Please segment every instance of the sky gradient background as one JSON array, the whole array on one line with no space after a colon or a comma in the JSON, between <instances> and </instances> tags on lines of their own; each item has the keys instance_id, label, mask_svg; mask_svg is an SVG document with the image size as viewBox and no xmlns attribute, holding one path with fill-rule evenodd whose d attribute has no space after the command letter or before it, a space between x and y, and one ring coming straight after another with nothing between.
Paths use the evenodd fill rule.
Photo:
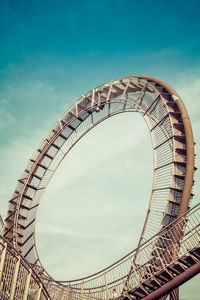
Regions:
<instances>
[{"instance_id":1,"label":"sky gradient background","mask_svg":"<svg viewBox=\"0 0 200 300\"><path fill-rule=\"evenodd\" d=\"M171 85L181 95L191 118L195 136L197 159L195 164L199 167L200 126L199 114L200 104L200 19L200 1L162 0L158 1L100 0L78 0L74 2L65 0L31 0L27 1L1 0L0 5L0 186L1 214L5 217L9 198L15 187L16 179L20 177L28 159L42 138L60 115L77 99L84 93L101 84L119 77L135 74L142 74L157 77ZM150 195L152 180L152 158L150 137L142 119L135 114L124 114L107 120L92 131L77 144L59 168L48 188L39 212L37 227L38 250L42 261L49 272L58 279L72 279L95 272L117 260L136 246L143 224ZM181 288L181 299L195 300L199 299L200 289L197 276ZM194 204L200 201L200 179L197 170Z\"/></svg>"}]
</instances>

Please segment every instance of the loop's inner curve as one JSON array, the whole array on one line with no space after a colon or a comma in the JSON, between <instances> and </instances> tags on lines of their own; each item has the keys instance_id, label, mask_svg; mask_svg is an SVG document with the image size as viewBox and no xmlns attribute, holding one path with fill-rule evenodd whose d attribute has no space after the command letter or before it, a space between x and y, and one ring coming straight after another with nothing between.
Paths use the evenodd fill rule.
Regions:
<instances>
[{"instance_id":1,"label":"loop's inner curve","mask_svg":"<svg viewBox=\"0 0 200 300\"><path fill-rule=\"evenodd\" d=\"M36 236L38 252L43 265L54 278L64 279L69 278L79 278L96 272L119 259L137 245L143 225L148 205L145 197L151 193L153 164L152 159L152 148L146 125L139 114L127 113L129 114L120 114L108 119L97 126L79 141L69 153L59 167L50 183L40 206L36 227ZM54 257L53 264L50 257Z\"/></svg>"}]
</instances>

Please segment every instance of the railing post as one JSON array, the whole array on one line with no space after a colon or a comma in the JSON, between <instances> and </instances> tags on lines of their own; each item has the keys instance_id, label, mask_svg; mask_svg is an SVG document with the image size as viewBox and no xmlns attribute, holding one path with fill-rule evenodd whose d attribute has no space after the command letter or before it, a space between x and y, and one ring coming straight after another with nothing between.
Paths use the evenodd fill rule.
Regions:
<instances>
[{"instance_id":1,"label":"railing post","mask_svg":"<svg viewBox=\"0 0 200 300\"><path fill-rule=\"evenodd\" d=\"M20 264L20 257L16 258L18 259L15 266L15 269L13 277L11 291L10 296L10 300L13 300L14 298L15 291L16 287L17 280Z\"/></svg>"},{"instance_id":2,"label":"railing post","mask_svg":"<svg viewBox=\"0 0 200 300\"><path fill-rule=\"evenodd\" d=\"M103 288L101 286L101 300L103 300L104 296L103 298Z\"/></svg>"},{"instance_id":3,"label":"railing post","mask_svg":"<svg viewBox=\"0 0 200 300\"><path fill-rule=\"evenodd\" d=\"M42 292L42 286L40 285L36 296L36 300L40 300L41 290Z\"/></svg>"},{"instance_id":4,"label":"railing post","mask_svg":"<svg viewBox=\"0 0 200 300\"><path fill-rule=\"evenodd\" d=\"M171 292L170 295L170 300L179 300L179 288L177 288Z\"/></svg>"},{"instance_id":5,"label":"railing post","mask_svg":"<svg viewBox=\"0 0 200 300\"><path fill-rule=\"evenodd\" d=\"M5 259L7 248L7 244L5 241L4 246L4 247L1 253L0 269L0 283L1 283L3 271Z\"/></svg>"},{"instance_id":6,"label":"railing post","mask_svg":"<svg viewBox=\"0 0 200 300\"><path fill-rule=\"evenodd\" d=\"M66 300L70 299L69 298L69 294L70 284L68 284L66 295Z\"/></svg>"},{"instance_id":7,"label":"railing post","mask_svg":"<svg viewBox=\"0 0 200 300\"><path fill-rule=\"evenodd\" d=\"M123 289L126 289L127 288L128 280L128 279L125 281L123 276Z\"/></svg>"},{"instance_id":8,"label":"railing post","mask_svg":"<svg viewBox=\"0 0 200 300\"><path fill-rule=\"evenodd\" d=\"M106 294L107 300L109 300L109 296L107 284L106 273L105 271L104 273L105 284L106 290Z\"/></svg>"},{"instance_id":9,"label":"railing post","mask_svg":"<svg viewBox=\"0 0 200 300\"><path fill-rule=\"evenodd\" d=\"M83 299L83 291L84 281L83 279L81 286L81 300Z\"/></svg>"},{"instance_id":10,"label":"railing post","mask_svg":"<svg viewBox=\"0 0 200 300\"><path fill-rule=\"evenodd\" d=\"M65 287L63 285L62 289L61 294L59 299L62 300L65 292Z\"/></svg>"},{"instance_id":11,"label":"railing post","mask_svg":"<svg viewBox=\"0 0 200 300\"><path fill-rule=\"evenodd\" d=\"M90 300L90 291L88 291L88 300Z\"/></svg>"},{"instance_id":12,"label":"railing post","mask_svg":"<svg viewBox=\"0 0 200 300\"><path fill-rule=\"evenodd\" d=\"M50 296L51 292L51 281L50 281L45 285L47 286L45 286L47 291Z\"/></svg>"},{"instance_id":13,"label":"railing post","mask_svg":"<svg viewBox=\"0 0 200 300\"><path fill-rule=\"evenodd\" d=\"M24 293L23 300L27 300L29 289L30 283L32 272L31 268L29 271L29 272L28 276L27 276L25 288Z\"/></svg>"},{"instance_id":14,"label":"railing post","mask_svg":"<svg viewBox=\"0 0 200 300\"><path fill-rule=\"evenodd\" d=\"M133 261L132 260L130 255L130 259L133 270L134 273L135 271L135 275L137 282L138 280L138 285L140 285L140 278L137 277L139 277L137 273L136 268Z\"/></svg>"}]
</instances>

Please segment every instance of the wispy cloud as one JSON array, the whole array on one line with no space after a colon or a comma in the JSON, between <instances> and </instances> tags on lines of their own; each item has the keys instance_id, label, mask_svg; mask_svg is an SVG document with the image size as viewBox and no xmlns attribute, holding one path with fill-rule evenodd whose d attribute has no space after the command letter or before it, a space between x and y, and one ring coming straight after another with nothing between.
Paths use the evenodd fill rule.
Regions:
<instances>
[{"instance_id":1,"label":"wispy cloud","mask_svg":"<svg viewBox=\"0 0 200 300\"><path fill-rule=\"evenodd\" d=\"M93 231L92 233L87 231L78 231L71 229L66 228L55 225L49 225L49 223L41 223L43 222L39 223L37 227L37 231L38 233L48 235L50 239L50 236L55 237L55 235L59 236L60 234L62 237L62 239L67 237L69 238L73 236L75 238L83 239L88 238L96 240L101 240L106 242L106 240L112 240L116 242L122 242L123 238L125 240L128 238L123 235L119 235L116 231L116 234L114 235L110 235L107 231L107 234L101 234L96 233Z\"/></svg>"}]
</instances>

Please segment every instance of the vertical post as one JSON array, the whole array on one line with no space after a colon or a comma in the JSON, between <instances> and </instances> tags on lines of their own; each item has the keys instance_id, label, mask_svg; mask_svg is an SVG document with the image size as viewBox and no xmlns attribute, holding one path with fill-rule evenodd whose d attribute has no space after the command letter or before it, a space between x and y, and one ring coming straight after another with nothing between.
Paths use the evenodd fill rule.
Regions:
<instances>
[{"instance_id":1,"label":"vertical post","mask_svg":"<svg viewBox=\"0 0 200 300\"><path fill-rule=\"evenodd\" d=\"M40 284L40 286L37 293L36 298L36 300L40 300L41 290L42 290L42 286Z\"/></svg>"},{"instance_id":2,"label":"vertical post","mask_svg":"<svg viewBox=\"0 0 200 300\"><path fill-rule=\"evenodd\" d=\"M171 292L170 295L170 300L179 300L179 288L177 288Z\"/></svg>"},{"instance_id":3,"label":"vertical post","mask_svg":"<svg viewBox=\"0 0 200 300\"><path fill-rule=\"evenodd\" d=\"M107 95L106 102L108 103L110 98L112 87L112 83L109 88L108 94Z\"/></svg>"},{"instance_id":4,"label":"vertical post","mask_svg":"<svg viewBox=\"0 0 200 300\"><path fill-rule=\"evenodd\" d=\"M101 104L101 95L99 91L98 96L98 108Z\"/></svg>"},{"instance_id":5,"label":"vertical post","mask_svg":"<svg viewBox=\"0 0 200 300\"><path fill-rule=\"evenodd\" d=\"M138 285L140 285L140 281L141 281L136 269L136 268L133 261L132 260L130 255L131 266L132 264L133 272L135 273L135 277Z\"/></svg>"},{"instance_id":6,"label":"vertical post","mask_svg":"<svg viewBox=\"0 0 200 300\"><path fill-rule=\"evenodd\" d=\"M160 298L158 299L161 300L166 300L168 296L169 295L166 295Z\"/></svg>"},{"instance_id":7,"label":"vertical post","mask_svg":"<svg viewBox=\"0 0 200 300\"><path fill-rule=\"evenodd\" d=\"M83 299L83 291L84 281L83 279L81 286L81 300Z\"/></svg>"},{"instance_id":8,"label":"vertical post","mask_svg":"<svg viewBox=\"0 0 200 300\"><path fill-rule=\"evenodd\" d=\"M106 294L107 300L109 300L109 296L107 284L106 273L105 271L104 273L105 284L106 290Z\"/></svg>"},{"instance_id":9,"label":"vertical post","mask_svg":"<svg viewBox=\"0 0 200 300\"><path fill-rule=\"evenodd\" d=\"M69 294L70 284L68 284L66 296L66 300L70 299L69 298Z\"/></svg>"},{"instance_id":10,"label":"vertical post","mask_svg":"<svg viewBox=\"0 0 200 300\"><path fill-rule=\"evenodd\" d=\"M15 269L12 282L10 297L10 300L14 300L14 296L16 287L17 279L19 270L20 262L20 258L19 256L15 266Z\"/></svg>"},{"instance_id":11,"label":"vertical post","mask_svg":"<svg viewBox=\"0 0 200 300\"><path fill-rule=\"evenodd\" d=\"M50 295L51 291L51 281L49 281L46 285L46 289L49 295Z\"/></svg>"},{"instance_id":12,"label":"vertical post","mask_svg":"<svg viewBox=\"0 0 200 300\"><path fill-rule=\"evenodd\" d=\"M91 103L91 107L93 107L95 102L95 90L93 88L92 93L92 97L91 101L92 99Z\"/></svg>"},{"instance_id":13,"label":"vertical post","mask_svg":"<svg viewBox=\"0 0 200 300\"><path fill-rule=\"evenodd\" d=\"M123 98L127 91L129 86L129 83L126 84L128 85L126 85L124 90L120 98L120 101L124 99Z\"/></svg>"},{"instance_id":14,"label":"vertical post","mask_svg":"<svg viewBox=\"0 0 200 300\"><path fill-rule=\"evenodd\" d=\"M64 295L64 285L61 290L59 300L62 300Z\"/></svg>"},{"instance_id":15,"label":"vertical post","mask_svg":"<svg viewBox=\"0 0 200 300\"><path fill-rule=\"evenodd\" d=\"M23 300L27 300L29 289L30 283L32 272L31 268L27 277L26 282L24 293Z\"/></svg>"},{"instance_id":16,"label":"vertical post","mask_svg":"<svg viewBox=\"0 0 200 300\"><path fill-rule=\"evenodd\" d=\"M88 288L88 293L87 300L90 300L90 290ZM85 298L86 298L86 297L85 296Z\"/></svg>"},{"instance_id":17,"label":"vertical post","mask_svg":"<svg viewBox=\"0 0 200 300\"><path fill-rule=\"evenodd\" d=\"M64 289L63 296L63 300L66 300L67 298L66 299L67 295L67 291L65 286Z\"/></svg>"},{"instance_id":18,"label":"vertical post","mask_svg":"<svg viewBox=\"0 0 200 300\"><path fill-rule=\"evenodd\" d=\"M78 115L78 103L76 101L75 106L75 114L77 118Z\"/></svg>"},{"instance_id":19,"label":"vertical post","mask_svg":"<svg viewBox=\"0 0 200 300\"><path fill-rule=\"evenodd\" d=\"M62 125L60 117L59 119L59 123L61 130L63 130L63 126Z\"/></svg>"},{"instance_id":20,"label":"vertical post","mask_svg":"<svg viewBox=\"0 0 200 300\"><path fill-rule=\"evenodd\" d=\"M103 288L101 286L101 299L103 300L104 296L103 298Z\"/></svg>"},{"instance_id":21,"label":"vertical post","mask_svg":"<svg viewBox=\"0 0 200 300\"><path fill-rule=\"evenodd\" d=\"M5 259L7 248L7 244L5 241L4 246L4 247L1 253L1 257L0 258L1 258L0 265L0 282L1 284L2 277L4 266Z\"/></svg>"}]
</instances>

